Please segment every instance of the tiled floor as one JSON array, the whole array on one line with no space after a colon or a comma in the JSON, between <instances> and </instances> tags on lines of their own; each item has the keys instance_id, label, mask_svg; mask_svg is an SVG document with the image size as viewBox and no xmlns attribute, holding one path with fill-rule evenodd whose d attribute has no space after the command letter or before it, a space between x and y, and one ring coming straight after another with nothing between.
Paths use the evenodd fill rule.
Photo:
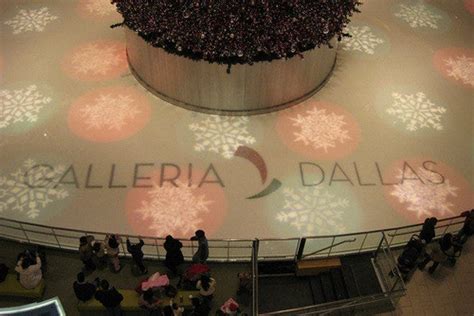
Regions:
<instances>
[{"instance_id":1,"label":"tiled floor","mask_svg":"<svg viewBox=\"0 0 474 316\"><path fill-rule=\"evenodd\" d=\"M424 272L417 270L411 279L407 284L407 295L401 298L396 311L392 313L387 313L382 315L425 315L429 316L434 315L446 316L457 315L474 315L474 240L471 240L464 245L462 254L454 267L440 266L433 275L429 274L425 268Z\"/></svg>"}]
</instances>

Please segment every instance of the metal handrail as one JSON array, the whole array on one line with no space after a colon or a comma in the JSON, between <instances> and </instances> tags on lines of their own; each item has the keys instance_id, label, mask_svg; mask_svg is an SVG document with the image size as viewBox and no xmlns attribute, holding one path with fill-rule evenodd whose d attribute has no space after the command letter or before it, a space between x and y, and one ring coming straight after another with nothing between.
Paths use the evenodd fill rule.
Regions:
<instances>
[{"instance_id":1,"label":"metal handrail","mask_svg":"<svg viewBox=\"0 0 474 316\"><path fill-rule=\"evenodd\" d=\"M294 308L265 313L264 315L276 315L292 313L290 314L294 315L300 312L304 312L305 310L314 309L329 308L331 309L333 305L340 305L332 309L339 308L348 304L357 303L361 301L371 301L376 300L381 298L388 299L387 295L384 293L376 294L349 299L340 300L321 304ZM397 292L403 293L402 289ZM392 292L396 293L397 291ZM322 311L325 312L327 311Z\"/></svg>"},{"instance_id":2,"label":"metal handrail","mask_svg":"<svg viewBox=\"0 0 474 316\"><path fill-rule=\"evenodd\" d=\"M443 225L436 225L436 227L434 228L438 229L446 227L447 228L451 226L464 223L464 220L457 222L451 222L455 219L458 219L456 218L450 220L450 223ZM387 236L391 237L395 237L404 235L409 234L414 234L419 232L418 230L416 231L409 231L401 233L397 233L393 234L387 233ZM445 234L446 230L441 234L438 235L442 235ZM417 226L418 226L422 224L418 224ZM410 228L409 226L408 228Z\"/></svg>"},{"instance_id":3,"label":"metal handrail","mask_svg":"<svg viewBox=\"0 0 474 316\"><path fill-rule=\"evenodd\" d=\"M333 244L330 245L330 246L323 248L311 253L305 255L304 254L302 258L306 258L306 257L314 255L324 251L340 245L345 243L354 242L358 239L354 238L352 239L350 239L344 240L340 242Z\"/></svg>"},{"instance_id":4,"label":"metal handrail","mask_svg":"<svg viewBox=\"0 0 474 316\"><path fill-rule=\"evenodd\" d=\"M0 231L0 236L5 238L43 245L56 248L73 250L78 248L73 244L59 239L77 239L79 236L73 234L88 235L105 235L107 233L80 229L73 229L65 227L56 227L22 221L0 217L0 227L17 231L24 235L24 237ZM327 256L336 256L342 254L352 254L375 250L374 245L370 245L364 246L369 235L385 232L387 236L394 235L398 236L412 234L412 232L397 233L400 230L423 225L420 223L394 228L374 230L363 232L343 234L330 236L328 235L304 237L300 238L295 237L289 238L269 238L259 240L264 242L279 241L296 241L296 245L300 245L303 239L324 239L331 238L332 240L330 251ZM251 243L255 240L247 239L226 238L228 239L208 239L210 249L227 249L226 255L212 254L208 261L237 261L248 262L252 259L250 252L245 254L241 252L232 256L230 249L250 249L251 245L243 245L237 244L244 242ZM146 236L139 236L127 234L120 234L125 238L141 238L145 240L145 245L156 249L156 254L146 253L146 257L161 259L160 249L161 243L166 239L162 237ZM362 242L360 247L343 250L333 250L335 240L345 236L350 236L356 238L363 236ZM439 220L437 228L446 227L446 231L450 226L462 224L462 222L454 220L464 218L460 215ZM269 256L259 256L259 259L279 258L280 260L295 259L295 254L284 254L280 253ZM177 238L183 240L183 248L194 253L195 244L187 238ZM54 237L54 241L42 240L35 238L34 234L39 234L43 236L50 236ZM400 245L406 241L398 241L392 244L395 236L390 237L389 246ZM319 252L327 250L327 248L316 251ZM190 258L190 255L185 254L185 258ZM40 227L47 231L38 230ZM124 253L125 257L130 254ZM296 254L299 249L295 249Z\"/></svg>"}]
</instances>

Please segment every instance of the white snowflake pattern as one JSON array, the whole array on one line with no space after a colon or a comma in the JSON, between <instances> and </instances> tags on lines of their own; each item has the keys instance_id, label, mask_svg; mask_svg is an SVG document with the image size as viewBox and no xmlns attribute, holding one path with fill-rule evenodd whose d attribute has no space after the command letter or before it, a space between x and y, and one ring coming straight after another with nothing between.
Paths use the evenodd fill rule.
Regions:
<instances>
[{"instance_id":1,"label":"white snowflake pattern","mask_svg":"<svg viewBox=\"0 0 474 316\"><path fill-rule=\"evenodd\" d=\"M77 73L96 75L105 75L116 66L120 65L123 61L122 55L123 53L118 45L108 45L106 46L95 43L90 43L72 55L72 65Z\"/></svg>"},{"instance_id":2,"label":"white snowflake pattern","mask_svg":"<svg viewBox=\"0 0 474 316\"><path fill-rule=\"evenodd\" d=\"M348 26L344 31L352 36L344 38L342 49L348 51L357 51L365 53L371 55L375 54L375 50L377 46L384 43L384 40L375 36L369 26Z\"/></svg>"},{"instance_id":3,"label":"white snowflake pattern","mask_svg":"<svg viewBox=\"0 0 474 316\"><path fill-rule=\"evenodd\" d=\"M295 137L295 142L301 141L307 146L311 145L314 149L318 149L322 148L327 153L329 148L335 148L338 142L342 144L347 140L351 139L348 134L348 130L344 129L345 123L343 115L338 115L334 113L326 113L326 109L319 109L315 106L313 109L306 111L307 116L298 114L296 118L289 118L294 122L293 126L299 127L299 131L293 133Z\"/></svg>"},{"instance_id":4,"label":"white snowflake pattern","mask_svg":"<svg viewBox=\"0 0 474 316\"><path fill-rule=\"evenodd\" d=\"M171 233L183 236L189 235L198 229L202 222L201 216L209 212L209 205L214 202L206 199L205 194L196 194L196 185L189 186L181 181L176 181L177 187L169 183L164 183L161 187L154 183L152 188L148 193L151 201L142 201L142 206L134 212L143 219L143 223L158 236L163 236Z\"/></svg>"},{"instance_id":5,"label":"white snowflake pattern","mask_svg":"<svg viewBox=\"0 0 474 316\"><path fill-rule=\"evenodd\" d=\"M86 8L88 12L93 13L101 17L106 16L117 11L115 5L111 4L111 0L88 0L86 3L85 8Z\"/></svg>"},{"instance_id":6,"label":"white snowflake pattern","mask_svg":"<svg viewBox=\"0 0 474 316\"><path fill-rule=\"evenodd\" d=\"M445 107L437 106L427 98L425 94L421 92L414 94L404 95L395 92L391 94L395 101L386 111L391 115L396 116L402 123L406 123L406 129L410 131L415 131L420 128L431 127L437 130L442 130L443 128L441 121L442 114L446 112Z\"/></svg>"},{"instance_id":7,"label":"white snowflake pattern","mask_svg":"<svg viewBox=\"0 0 474 316\"><path fill-rule=\"evenodd\" d=\"M422 168L418 168L415 174L405 172L405 176L403 176L403 171L399 168L397 178L399 180L405 179L402 183L394 185L393 189L390 194L396 197L400 203L408 203L407 211L415 212L419 219L431 216L444 216L448 214L454 215L452 208L454 206L449 200L450 197L456 197L458 188L451 185L449 179L445 179L441 184L439 176ZM417 176L421 178L423 182L417 179Z\"/></svg>"},{"instance_id":8,"label":"white snowflake pattern","mask_svg":"<svg viewBox=\"0 0 474 316\"><path fill-rule=\"evenodd\" d=\"M402 19L408 23L412 28L417 28L426 27L434 29L438 29L438 21L442 19L442 16L438 14L432 12L428 7L423 4L414 4L412 5L400 4L400 8L399 12L395 13L395 16Z\"/></svg>"},{"instance_id":9,"label":"white snowflake pattern","mask_svg":"<svg viewBox=\"0 0 474 316\"><path fill-rule=\"evenodd\" d=\"M129 95L123 95L101 94L90 104L86 104L80 111L81 116L86 124L88 129L98 129L121 130L129 121L134 119L141 112L138 108L136 104L134 104L135 100Z\"/></svg>"},{"instance_id":10,"label":"white snowflake pattern","mask_svg":"<svg viewBox=\"0 0 474 316\"><path fill-rule=\"evenodd\" d=\"M38 32L42 32L45 30L45 26L59 17L52 15L47 7L44 7L40 9L26 10L20 10L16 16L10 20L5 21L4 24L11 26L13 30L13 34L19 34L25 32L31 31Z\"/></svg>"},{"instance_id":11,"label":"white snowflake pattern","mask_svg":"<svg viewBox=\"0 0 474 316\"><path fill-rule=\"evenodd\" d=\"M209 115L206 119L200 122L190 124L189 129L194 132L196 143L194 147L196 151L203 151L207 150L211 152L219 153L224 157L228 159L232 158L236 149L242 145L255 143L255 139L248 131L247 127L249 119L245 117L234 117L213 115Z\"/></svg>"},{"instance_id":12,"label":"white snowflake pattern","mask_svg":"<svg viewBox=\"0 0 474 316\"><path fill-rule=\"evenodd\" d=\"M16 171L11 173L10 177L4 176L0 176L0 213L10 209L25 214L30 218L36 218L44 208L55 200L60 200L65 198L69 195L62 185L58 183L65 170L64 166L49 166L41 164L37 164L34 160L29 159L24 162L23 166Z\"/></svg>"},{"instance_id":13,"label":"white snowflake pattern","mask_svg":"<svg viewBox=\"0 0 474 316\"><path fill-rule=\"evenodd\" d=\"M462 81L465 85L466 84L470 85L474 87L474 58L468 57L464 55L451 58L445 59L445 63L448 68L448 75L456 80Z\"/></svg>"},{"instance_id":14,"label":"white snowflake pattern","mask_svg":"<svg viewBox=\"0 0 474 316\"><path fill-rule=\"evenodd\" d=\"M34 122L38 120L38 115L45 105L49 104L52 99L44 96L39 92L36 85L31 85L23 89L15 90L0 90L0 129L5 128L12 124L19 122Z\"/></svg>"},{"instance_id":15,"label":"white snowflake pattern","mask_svg":"<svg viewBox=\"0 0 474 316\"><path fill-rule=\"evenodd\" d=\"M306 187L295 190L287 187L283 192L285 198L284 203L283 210L276 215L276 220L283 223L289 223L289 225L294 227L300 232L305 235L342 233L347 230L344 224L344 214L349 205L348 199L340 198L324 189L320 187L309 188Z\"/></svg>"}]
</instances>

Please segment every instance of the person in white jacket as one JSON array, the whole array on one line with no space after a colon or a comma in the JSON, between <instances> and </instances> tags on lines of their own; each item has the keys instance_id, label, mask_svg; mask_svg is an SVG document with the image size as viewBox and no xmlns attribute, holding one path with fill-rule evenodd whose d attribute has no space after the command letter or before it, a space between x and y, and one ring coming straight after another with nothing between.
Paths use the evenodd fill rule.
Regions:
<instances>
[{"instance_id":1,"label":"person in white jacket","mask_svg":"<svg viewBox=\"0 0 474 316\"><path fill-rule=\"evenodd\" d=\"M42 279L41 262L40 256L36 255L36 263L28 257L24 257L19 260L15 269L15 271L19 273L19 281L22 286L26 289L33 289L38 286Z\"/></svg>"}]
</instances>

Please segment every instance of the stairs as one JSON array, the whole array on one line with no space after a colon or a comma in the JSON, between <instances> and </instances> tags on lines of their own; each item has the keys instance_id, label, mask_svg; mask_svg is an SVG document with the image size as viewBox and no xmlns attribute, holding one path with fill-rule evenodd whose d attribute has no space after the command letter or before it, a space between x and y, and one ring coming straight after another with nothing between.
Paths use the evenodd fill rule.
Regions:
<instances>
[{"instance_id":1,"label":"stairs","mask_svg":"<svg viewBox=\"0 0 474 316\"><path fill-rule=\"evenodd\" d=\"M321 269L321 262L315 265L313 264L302 267L297 264L293 266L293 275L286 273L284 277L277 274L272 277L263 277L259 278L259 313L266 313L274 311L321 304L354 298L377 293L382 293L376 276L370 261L370 256L359 256L356 258L342 258L333 265L326 262L325 266ZM282 269L263 267L266 272L275 271L288 272L290 265L286 264ZM315 275L304 275L308 271L314 271L318 269L319 273ZM300 273L295 275L298 269L306 270L302 277Z\"/></svg>"}]
</instances>

